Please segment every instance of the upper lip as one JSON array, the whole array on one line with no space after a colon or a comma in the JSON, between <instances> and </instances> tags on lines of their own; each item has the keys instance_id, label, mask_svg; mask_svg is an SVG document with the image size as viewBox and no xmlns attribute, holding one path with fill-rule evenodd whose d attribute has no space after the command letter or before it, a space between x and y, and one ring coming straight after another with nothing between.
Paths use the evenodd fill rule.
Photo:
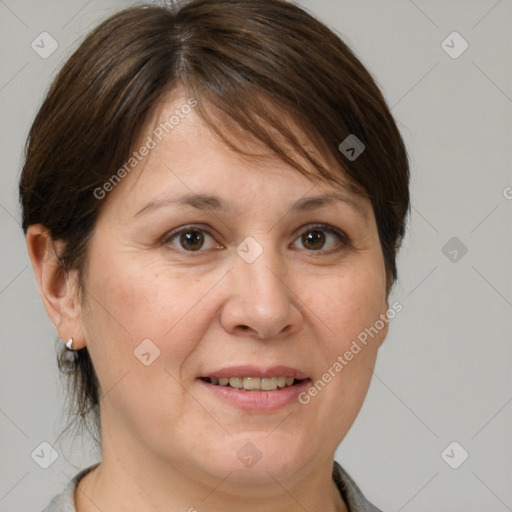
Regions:
<instances>
[{"instance_id":1,"label":"upper lip","mask_svg":"<svg viewBox=\"0 0 512 512\"><path fill-rule=\"evenodd\" d=\"M204 378L212 378L247 377L258 377L262 378L283 377L291 377L298 380L302 380L309 377L303 372L295 368L287 366L274 366L264 369L249 365L245 366L236 366L219 369L202 376Z\"/></svg>"}]
</instances>

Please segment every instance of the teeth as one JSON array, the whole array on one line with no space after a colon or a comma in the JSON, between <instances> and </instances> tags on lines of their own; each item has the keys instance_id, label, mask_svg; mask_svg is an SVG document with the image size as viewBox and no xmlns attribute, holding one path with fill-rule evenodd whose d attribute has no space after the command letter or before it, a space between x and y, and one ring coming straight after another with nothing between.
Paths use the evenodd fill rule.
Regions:
<instances>
[{"instance_id":1,"label":"teeth","mask_svg":"<svg viewBox=\"0 0 512 512\"><path fill-rule=\"evenodd\" d=\"M232 377L228 378L224 377L218 378L212 377L210 380L212 384L222 386L229 386L235 388L242 389L250 391L257 390L270 391L291 386L293 385L295 379L291 377L271 377L267 378L251 377Z\"/></svg>"},{"instance_id":2,"label":"teeth","mask_svg":"<svg viewBox=\"0 0 512 512\"><path fill-rule=\"evenodd\" d=\"M273 390L277 389L278 385L277 384L277 379L278 378L275 377L271 378L262 378L260 388L263 390Z\"/></svg>"},{"instance_id":3,"label":"teeth","mask_svg":"<svg viewBox=\"0 0 512 512\"><path fill-rule=\"evenodd\" d=\"M238 388L242 388L243 386L243 379L238 377L232 377L230 378L229 379L229 384L231 387Z\"/></svg>"},{"instance_id":4,"label":"teeth","mask_svg":"<svg viewBox=\"0 0 512 512\"><path fill-rule=\"evenodd\" d=\"M256 390L261 389L261 378L249 377L244 377L243 380L243 388L247 390Z\"/></svg>"}]
</instances>

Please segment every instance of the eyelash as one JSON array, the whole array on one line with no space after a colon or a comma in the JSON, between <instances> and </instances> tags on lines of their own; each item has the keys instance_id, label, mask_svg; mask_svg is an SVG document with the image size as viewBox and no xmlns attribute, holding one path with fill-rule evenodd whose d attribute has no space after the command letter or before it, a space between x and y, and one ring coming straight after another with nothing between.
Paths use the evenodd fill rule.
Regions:
<instances>
[{"instance_id":1,"label":"eyelash","mask_svg":"<svg viewBox=\"0 0 512 512\"><path fill-rule=\"evenodd\" d=\"M298 239L301 234L314 231L325 231L334 235L338 238L342 245L341 247L327 250L305 250L311 253L330 254L338 252L344 249L353 247L351 240L345 232L328 224L320 223L316 223L305 227L302 231L300 231L294 241ZM171 241L179 235L191 231L196 231L203 232L212 238L215 238L208 229L193 225L189 225L172 232L164 236L161 242L162 245L170 244ZM188 254L186 255L203 252L206 250L200 249L193 251L182 249L178 249L179 251Z\"/></svg>"}]
</instances>

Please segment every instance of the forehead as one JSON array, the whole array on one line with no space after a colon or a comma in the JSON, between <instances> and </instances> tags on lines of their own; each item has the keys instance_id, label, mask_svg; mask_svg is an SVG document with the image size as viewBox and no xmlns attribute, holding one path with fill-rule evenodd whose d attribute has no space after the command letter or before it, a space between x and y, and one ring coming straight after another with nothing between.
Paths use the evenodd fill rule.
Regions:
<instances>
[{"instance_id":1,"label":"forehead","mask_svg":"<svg viewBox=\"0 0 512 512\"><path fill-rule=\"evenodd\" d=\"M240 156L249 156L248 162L256 162L262 167L275 164L276 159L282 159L274 150L279 149L291 159L287 163L293 167L293 160L308 171L308 176L314 181L335 184L334 180L362 193L361 187L348 177L338 159L338 147L330 147L313 126L308 126L308 122L303 119L296 118L284 107L258 93L246 107L237 109L234 119L220 107L213 105L209 100L190 92L182 85L178 85L161 97L148 114L143 131L143 137L160 130L160 134L170 143L186 144L192 137L196 152L190 156L198 156L197 151L203 151L205 145L211 142L212 136L220 143L233 150ZM269 120L263 119L265 112L277 117L275 121L283 122L282 130L288 130L293 141L289 139L275 126ZM307 155L317 161L333 179L330 183L325 180L306 156ZM204 139L200 141L195 137L199 132ZM189 127L192 123L194 127L191 134ZM166 132L162 134L162 126Z\"/></svg>"},{"instance_id":2,"label":"forehead","mask_svg":"<svg viewBox=\"0 0 512 512\"><path fill-rule=\"evenodd\" d=\"M151 149L143 160L136 167L123 185L128 209L137 205L137 215L161 206L164 202L190 206L199 209L211 209L228 213L237 213L236 199L237 193L244 194L260 195L262 204L266 204L265 196L278 191L284 203L291 204L289 199L296 199L291 211L304 211L321 206L343 202L350 205L368 221L368 201L342 184L342 180L349 180L340 167L327 153L319 151L297 128L296 135L308 151L326 167L337 166L341 183L328 183L319 176L313 166L295 150L286 148L292 158L308 169L311 175L305 176L292 166L284 162L267 147L241 128L229 118L214 110L208 110L215 124L239 150L232 149L205 122L193 105L195 99L182 88L175 88L162 98L150 113L140 136L133 148L135 154L151 140Z\"/></svg>"}]
</instances>

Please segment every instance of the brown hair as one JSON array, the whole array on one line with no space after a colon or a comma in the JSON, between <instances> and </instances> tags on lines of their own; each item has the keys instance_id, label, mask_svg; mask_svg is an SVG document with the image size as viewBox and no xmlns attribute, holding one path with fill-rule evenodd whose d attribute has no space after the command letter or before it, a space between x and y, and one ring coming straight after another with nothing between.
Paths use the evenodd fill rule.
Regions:
<instances>
[{"instance_id":1,"label":"brown hair","mask_svg":"<svg viewBox=\"0 0 512 512\"><path fill-rule=\"evenodd\" d=\"M373 78L354 54L336 34L301 8L284 0L194 0L161 7L146 5L129 8L114 14L91 32L62 68L53 82L30 130L25 149L25 161L19 185L24 233L31 224L40 223L48 228L53 239L65 242L60 262L64 270L77 269L79 273L80 299L83 300L83 271L88 243L103 203L92 192L104 184L127 159L152 109L165 94L181 83L196 101L198 114L234 149L239 150L208 114L206 106L212 106L304 175L345 186L369 198L373 207L386 268L388 294L397 277L395 258L405 232L406 217L409 212L409 166L405 146L387 104ZM77 352L77 361L69 367L62 342L58 367L69 376L76 416L85 421L93 411L96 432L101 435L99 427L99 385L86 347ZM325 168L304 146L290 125L290 121L313 142L320 153L339 163L339 168ZM337 147L352 133L367 147L355 160L349 160ZM298 162L306 160L315 170L314 174ZM290 157L289 147L299 158Z\"/></svg>"}]
</instances>

